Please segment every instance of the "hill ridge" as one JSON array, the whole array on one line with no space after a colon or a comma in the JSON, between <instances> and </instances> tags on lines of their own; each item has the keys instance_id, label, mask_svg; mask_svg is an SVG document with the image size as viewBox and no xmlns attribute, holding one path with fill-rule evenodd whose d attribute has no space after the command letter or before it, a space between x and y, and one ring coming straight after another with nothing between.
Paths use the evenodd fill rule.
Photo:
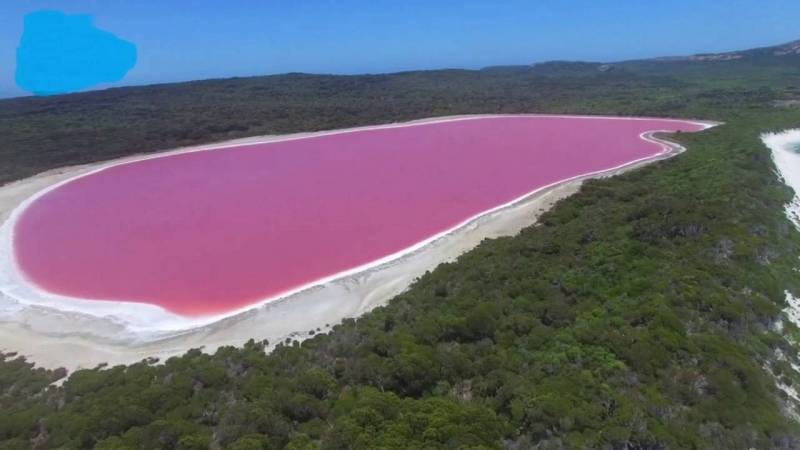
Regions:
<instances>
[{"instance_id":1,"label":"hill ridge","mask_svg":"<svg viewBox=\"0 0 800 450\"><path fill-rule=\"evenodd\" d=\"M709 53L701 53L683 56L671 56L650 58L650 60L659 61L723 61L754 58L759 57L780 57L794 55L800 55L800 39L776 45L729 52Z\"/></svg>"}]
</instances>

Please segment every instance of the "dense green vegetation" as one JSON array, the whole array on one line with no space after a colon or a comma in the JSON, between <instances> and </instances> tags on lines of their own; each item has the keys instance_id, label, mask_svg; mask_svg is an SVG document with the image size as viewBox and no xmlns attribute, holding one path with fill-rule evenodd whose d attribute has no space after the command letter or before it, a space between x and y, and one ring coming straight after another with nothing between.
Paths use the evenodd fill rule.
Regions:
<instances>
[{"instance_id":1,"label":"dense green vegetation","mask_svg":"<svg viewBox=\"0 0 800 450\"><path fill-rule=\"evenodd\" d=\"M540 222L514 237L488 240L455 262L438 267L382 308L300 343L292 342L265 356L264 343L251 341L242 348L225 347L211 356L196 350L166 361L74 372L59 388L48 384L64 374L34 368L13 355L0 362L0 449L48 448L149 449L517 449L540 448L657 449L800 448L800 426L785 414L792 402L776 383L800 383L789 363L797 360L794 344L775 331L787 290L800 292L800 279L793 269L800 254L800 235L782 213L792 193L776 177L769 152L758 139L761 132L800 126L800 109L773 109L770 102L783 97L799 74L780 69L767 85L745 76L751 68L746 64L693 76L678 64L658 75L628 66L600 73L593 65L575 69L569 62L530 68L493 68L481 72L449 71L369 77L320 77L303 75L215 81L1 102L2 127L3 157L16 162L2 174L7 181L53 165L118 156L135 148L143 151L235 135L328 128L451 113L545 111L695 116L727 120L727 124L702 133L674 136L691 151L625 175L586 183L579 194L558 203ZM242 130L211 131L208 125L250 123ZM786 323L786 335L800 336L800 330Z\"/></svg>"}]
</instances>

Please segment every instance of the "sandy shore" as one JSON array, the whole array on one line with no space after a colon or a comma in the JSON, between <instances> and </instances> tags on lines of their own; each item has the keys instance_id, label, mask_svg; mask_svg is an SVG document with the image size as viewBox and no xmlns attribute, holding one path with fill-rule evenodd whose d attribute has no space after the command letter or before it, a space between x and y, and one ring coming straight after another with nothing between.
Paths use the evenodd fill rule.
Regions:
<instances>
[{"instance_id":1,"label":"sandy shore","mask_svg":"<svg viewBox=\"0 0 800 450\"><path fill-rule=\"evenodd\" d=\"M800 230L800 152L800 128L776 133L765 134L761 136L763 142L772 152L772 157L782 181L795 191L795 195L791 201L783 207L786 215ZM785 313L784 317L795 325L800 327L800 300L789 292L785 292L787 307L782 311ZM782 390L795 402L800 402L800 395L795 386L785 384L782 379L776 376L776 384ZM800 418L794 404L790 402L787 404L787 412L796 419ZM776 355L779 360L789 360L793 369L800 372L800 367L781 352ZM779 320L776 325L776 331L781 332L783 328L783 321ZM767 373L773 373L769 369Z\"/></svg>"},{"instance_id":2,"label":"sandy shore","mask_svg":"<svg viewBox=\"0 0 800 450\"><path fill-rule=\"evenodd\" d=\"M443 262L452 261L484 239L516 234L521 229L535 223L539 215L555 202L576 192L584 179L613 175L674 154L684 149L646 135L642 137L669 146L670 152L603 172L580 177L550 186L512 204L486 214L402 257L371 268L314 286L289 296L210 324L161 336L149 334L146 339L128 329L119 322L95 315L63 311L47 306L23 305L6 296L0 296L0 350L18 352L36 363L47 367L90 368L102 363L127 364L149 357L164 358L184 353L187 349L203 347L210 352L223 345L240 345L251 338L269 340L272 345L286 338L301 340L308 337L310 330L325 330L345 318L356 317L386 302L407 288L414 279ZM0 188L0 222L5 222L17 207L41 191L70 179L116 164L183 152L275 141L330 133L330 132L250 138L218 144L185 148L152 155L137 156L101 163L53 170ZM460 116L416 121L396 126L446 120L464 120L471 116Z\"/></svg>"},{"instance_id":3,"label":"sandy shore","mask_svg":"<svg viewBox=\"0 0 800 450\"><path fill-rule=\"evenodd\" d=\"M785 211L788 218L800 229L800 153L792 150L791 146L795 145L800 146L800 129L795 129L777 133L766 134L762 136L762 140L772 151L773 160L784 183L794 189L796 195L791 202L785 206Z\"/></svg>"},{"instance_id":4,"label":"sandy shore","mask_svg":"<svg viewBox=\"0 0 800 450\"><path fill-rule=\"evenodd\" d=\"M791 147L800 145L800 128L777 133L764 134L761 139L771 150L774 163L783 182L795 191L795 195L790 203L786 204L784 208L786 216L800 229L800 154ZM800 299L794 297L786 291L786 298L788 306L784 311L788 320L800 327Z\"/></svg>"}]
</instances>

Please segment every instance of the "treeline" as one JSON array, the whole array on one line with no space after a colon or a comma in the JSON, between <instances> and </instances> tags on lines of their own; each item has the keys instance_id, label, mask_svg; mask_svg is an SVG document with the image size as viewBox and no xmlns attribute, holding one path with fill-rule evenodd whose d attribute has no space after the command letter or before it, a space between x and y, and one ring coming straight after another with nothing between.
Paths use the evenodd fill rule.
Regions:
<instances>
[{"instance_id":1,"label":"treeline","mask_svg":"<svg viewBox=\"0 0 800 450\"><path fill-rule=\"evenodd\" d=\"M242 348L225 347L211 356L196 350L166 361L75 372L59 387L47 385L62 374L33 369L17 358L0 363L0 449L365 449L663 449L800 448L800 425L789 417L793 402L784 389L800 381L790 364L797 361L797 348L776 331L787 289L800 293L796 266L800 250L800 236L781 210L792 194L776 177L768 149L759 141L760 132L800 126L800 110L790 109L731 119L727 124L702 133L675 136L691 150L679 156L618 177L587 182L577 195L560 202L535 225L512 237L488 240L453 263L440 265L386 305L356 320L347 320L303 343L292 342L265 356L262 342L250 342ZM786 333L798 335L798 329L785 320Z\"/></svg>"},{"instance_id":2,"label":"treeline","mask_svg":"<svg viewBox=\"0 0 800 450\"><path fill-rule=\"evenodd\" d=\"M52 168L114 158L132 154L256 135L299 132L368 125L455 114L490 113L560 113L719 118L731 117L761 108L787 96L787 91L800 84L796 58L777 58L771 63L664 63L645 61L616 64L604 72L597 63L553 63L530 66L490 68L481 71L447 70L377 75L341 76L294 74L123 88L61 96L0 100L0 158L4 163L0 176L0 185Z\"/></svg>"}]
</instances>

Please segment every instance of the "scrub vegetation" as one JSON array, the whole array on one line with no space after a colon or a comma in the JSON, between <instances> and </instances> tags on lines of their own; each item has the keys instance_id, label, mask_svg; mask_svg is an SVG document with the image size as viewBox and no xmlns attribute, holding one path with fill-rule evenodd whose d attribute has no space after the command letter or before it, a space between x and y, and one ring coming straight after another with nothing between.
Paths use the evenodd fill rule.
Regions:
<instances>
[{"instance_id":1,"label":"scrub vegetation","mask_svg":"<svg viewBox=\"0 0 800 450\"><path fill-rule=\"evenodd\" d=\"M51 167L236 136L334 128L457 113L556 112L676 116L725 120L726 124L701 133L671 136L690 151L618 177L587 182L578 194L557 203L539 222L514 237L487 240L454 263L440 265L384 307L301 342L282 342L267 356L262 342L223 348L211 355L195 350L165 361L77 371L59 386L49 384L66 374L37 368L10 354L0 364L0 449L407 449L661 449L800 448L800 430L787 387L800 382L794 342L800 331L783 316L786 290L800 293L800 279L795 269L800 252L800 235L782 211L793 192L778 180L768 149L759 140L760 133L800 126L800 108L774 108L774 101L788 98L799 75L794 57L757 67L749 62L632 62L601 71L592 64L556 63L537 66L354 77L296 75L200 82L0 102L2 157L15 162L2 172L5 182Z\"/></svg>"}]
</instances>

